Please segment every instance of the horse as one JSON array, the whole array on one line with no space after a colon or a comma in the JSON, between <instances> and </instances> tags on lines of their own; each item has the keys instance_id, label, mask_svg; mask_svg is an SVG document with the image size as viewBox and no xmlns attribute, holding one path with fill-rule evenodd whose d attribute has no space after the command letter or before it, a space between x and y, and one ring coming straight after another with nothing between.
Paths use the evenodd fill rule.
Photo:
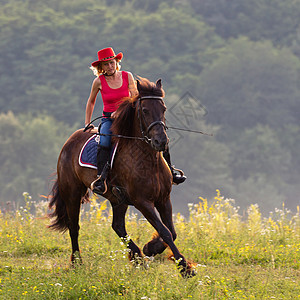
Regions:
<instances>
[{"instance_id":1,"label":"horse","mask_svg":"<svg viewBox=\"0 0 300 300\"><path fill-rule=\"evenodd\" d=\"M192 266L179 251L175 244L176 234L172 218L172 207L170 196L172 185L172 177L169 167L163 157L162 153L167 147L169 140L166 132L165 117L166 107L163 100L164 92L160 79L154 83L145 78L140 78L137 82L138 96L123 99L116 112L112 127L113 142L118 144L113 164L107 180L109 188L103 196L110 201L113 213L112 228L120 238L126 240L129 251L129 259L131 260L143 258L143 254L149 257L159 254L169 247L182 276L186 277L194 276L195 272ZM71 135L64 145L60 153L57 164L57 176L49 196L49 207L53 211L48 215L53 219L49 227L63 232L69 230L72 248L71 263L81 259L78 240L79 234L79 217L81 204L89 199L90 184L96 179L96 171L79 165L78 160L79 154L86 141L97 132L95 128L86 130L80 129ZM129 204L138 209L154 228L157 232L148 243L141 250L128 235L125 226L125 215Z\"/></svg>"}]
</instances>

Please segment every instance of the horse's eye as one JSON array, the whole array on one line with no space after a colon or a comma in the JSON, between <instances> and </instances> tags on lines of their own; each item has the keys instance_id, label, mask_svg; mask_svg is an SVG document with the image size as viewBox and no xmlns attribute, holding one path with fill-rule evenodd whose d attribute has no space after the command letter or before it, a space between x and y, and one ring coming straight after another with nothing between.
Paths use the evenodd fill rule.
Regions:
<instances>
[{"instance_id":1,"label":"horse's eye","mask_svg":"<svg viewBox=\"0 0 300 300\"><path fill-rule=\"evenodd\" d=\"M147 115L148 113L149 115L149 110L147 108L143 108L142 110L143 114Z\"/></svg>"}]
</instances>

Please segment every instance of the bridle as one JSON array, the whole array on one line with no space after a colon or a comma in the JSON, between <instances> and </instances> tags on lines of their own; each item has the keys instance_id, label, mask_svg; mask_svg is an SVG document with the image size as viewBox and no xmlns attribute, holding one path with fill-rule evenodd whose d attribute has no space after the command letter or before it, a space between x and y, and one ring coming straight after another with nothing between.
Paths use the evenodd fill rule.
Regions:
<instances>
[{"instance_id":1,"label":"bridle","mask_svg":"<svg viewBox=\"0 0 300 300\"><path fill-rule=\"evenodd\" d=\"M111 134L104 134L96 133L99 135L110 136L120 138L139 140L143 140L147 143L151 144L151 138L147 137L150 131L154 126L158 125L163 126L164 130L168 129L168 128L164 122L160 120L154 121L146 128L146 130L143 129L143 123L146 124L146 123L143 112L142 111L141 101L144 100L158 100L162 102L163 104L163 98L158 96L142 96L137 99L137 100L135 104L137 103L137 107L136 108L139 121L140 130L142 135L142 137L131 136L127 136ZM105 118L105 116L100 116L91 121L84 129L84 132L91 128L91 124L96 120L101 118Z\"/></svg>"},{"instance_id":2,"label":"bridle","mask_svg":"<svg viewBox=\"0 0 300 300\"><path fill-rule=\"evenodd\" d=\"M163 127L166 131L167 127L166 124L162 121L161 120L153 121L146 129L145 131L143 128L143 121L145 125L146 123L143 112L142 111L141 101L144 100L159 100L162 102L163 102L163 98L158 96L142 96L137 99L137 113L139 121L140 126L140 130L142 134L143 139L148 143L152 142L151 141L151 138L148 137L150 131L154 126L158 125L163 126Z\"/></svg>"}]
</instances>

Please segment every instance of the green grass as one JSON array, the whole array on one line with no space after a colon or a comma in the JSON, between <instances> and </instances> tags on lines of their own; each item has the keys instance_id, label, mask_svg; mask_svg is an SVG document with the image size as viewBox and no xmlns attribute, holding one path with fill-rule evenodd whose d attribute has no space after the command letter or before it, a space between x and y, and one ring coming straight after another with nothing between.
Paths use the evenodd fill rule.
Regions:
<instances>
[{"instance_id":1,"label":"green grass","mask_svg":"<svg viewBox=\"0 0 300 300\"><path fill-rule=\"evenodd\" d=\"M190 216L186 219L179 214L173 217L178 236L176 244L185 257L195 262L196 276L188 279L182 278L174 263L167 259L165 254L146 260L147 267L135 267L128 261L126 248L111 228L111 211L106 206L107 202L97 203L93 198L89 209L82 212L80 236L80 242L83 264L71 267L69 262L71 247L68 233L63 234L47 229L50 220L39 217L45 213L46 204L39 204L32 207L29 196L25 195L27 206L14 213L0 214L0 299L187 299L300 299L300 218L299 211L294 215L284 208L277 210L267 219L263 219L256 205L249 207L247 215L243 220L230 199L223 199L218 191L214 203L209 206L204 198L196 205L190 205ZM127 216L126 225L131 236L141 248L151 237L154 229L145 221L132 214ZM30 213L34 207L35 217Z\"/></svg>"}]
</instances>

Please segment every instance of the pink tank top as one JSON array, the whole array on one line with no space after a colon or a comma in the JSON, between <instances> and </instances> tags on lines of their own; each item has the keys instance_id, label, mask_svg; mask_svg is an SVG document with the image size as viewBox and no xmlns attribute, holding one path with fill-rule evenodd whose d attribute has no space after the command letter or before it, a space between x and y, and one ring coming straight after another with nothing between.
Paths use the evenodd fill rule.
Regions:
<instances>
[{"instance_id":1,"label":"pink tank top","mask_svg":"<svg viewBox=\"0 0 300 300\"><path fill-rule=\"evenodd\" d=\"M112 112L116 111L120 103L120 100L125 97L129 97L129 93L128 84L129 84L128 77L128 72L122 71L122 85L121 87L116 89L110 88L106 80L104 75L101 74L99 77L101 81L101 92L103 103L103 111L106 112Z\"/></svg>"}]
</instances>

